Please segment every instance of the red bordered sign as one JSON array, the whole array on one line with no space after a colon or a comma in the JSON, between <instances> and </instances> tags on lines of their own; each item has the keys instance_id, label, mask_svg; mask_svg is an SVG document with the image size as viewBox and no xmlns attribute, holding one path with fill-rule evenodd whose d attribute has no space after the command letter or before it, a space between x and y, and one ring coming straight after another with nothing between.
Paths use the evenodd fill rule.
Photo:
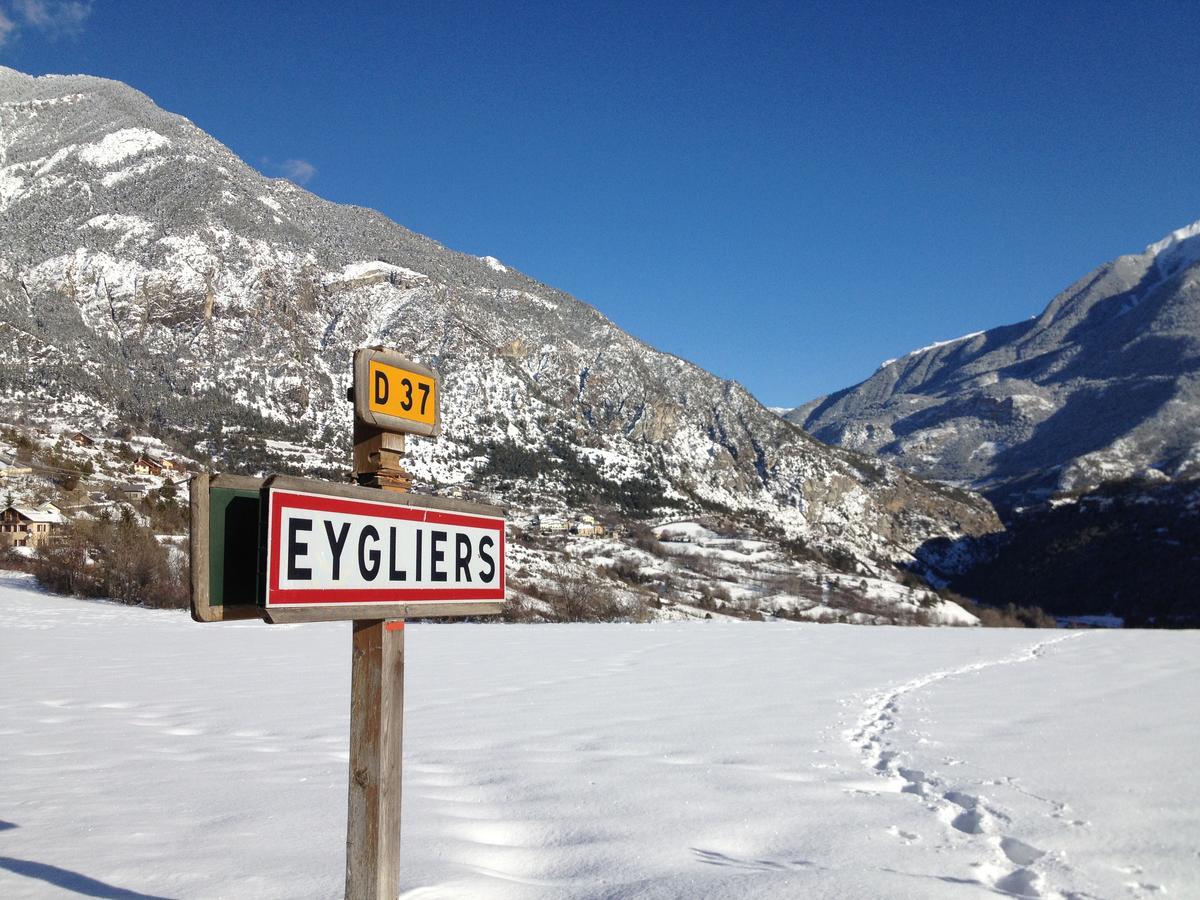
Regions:
<instances>
[{"instance_id":1,"label":"red bordered sign","mask_svg":"<svg viewBox=\"0 0 1200 900\"><path fill-rule=\"evenodd\" d=\"M418 504L425 498L391 501L345 496L363 489L346 488L336 495L298 489L287 483L300 480L279 478L264 490L266 520L265 605L267 609L335 607L341 605L453 602L489 604L504 600L505 584L504 518L460 509L430 508Z\"/></svg>"}]
</instances>

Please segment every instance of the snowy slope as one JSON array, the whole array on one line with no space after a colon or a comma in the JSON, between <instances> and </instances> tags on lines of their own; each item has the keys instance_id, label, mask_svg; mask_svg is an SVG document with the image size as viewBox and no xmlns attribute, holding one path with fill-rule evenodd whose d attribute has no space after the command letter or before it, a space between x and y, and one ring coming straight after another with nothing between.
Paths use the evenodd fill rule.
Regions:
<instances>
[{"instance_id":1,"label":"snowy slope","mask_svg":"<svg viewBox=\"0 0 1200 900\"><path fill-rule=\"evenodd\" d=\"M800 406L785 416L822 440L882 456L917 474L980 489L1003 508L1054 490L1086 490L1108 480L1138 477L1187 479L1200 475L1200 221L1177 230L1138 254L1126 255L1100 266L1055 297L1041 314L1022 322L939 342L886 362L865 382Z\"/></svg>"},{"instance_id":2,"label":"snowy slope","mask_svg":"<svg viewBox=\"0 0 1200 900\"><path fill-rule=\"evenodd\" d=\"M929 537L980 533L999 527L992 510L979 499L931 489L901 472L822 445L763 407L741 387L641 343L585 303L494 260L455 252L369 210L327 202L283 180L265 178L196 126L121 83L82 76L34 78L0 66L0 422L32 417L104 432L128 423L170 440L186 455L225 471L299 470L336 478L347 469L350 413L345 397L353 349L383 342L442 371L445 434L437 441L412 441L408 461L420 489L477 490L506 505L563 511L581 486L602 493L609 505L729 509L821 546L868 558L902 559ZM488 469L498 456L508 456L510 470Z\"/></svg>"},{"instance_id":3,"label":"snowy slope","mask_svg":"<svg viewBox=\"0 0 1200 900\"><path fill-rule=\"evenodd\" d=\"M1200 782L1194 770L1200 639L1195 633L1087 632L864 628L715 622L628 626L417 625L409 628L402 882L406 898L594 898L965 897L1004 893L1053 897L1197 896L1200 892ZM0 575L0 797L0 895L7 897L333 898L341 895L345 814L349 633L346 624L197 626L183 616L38 594L26 578Z\"/></svg>"}]
</instances>

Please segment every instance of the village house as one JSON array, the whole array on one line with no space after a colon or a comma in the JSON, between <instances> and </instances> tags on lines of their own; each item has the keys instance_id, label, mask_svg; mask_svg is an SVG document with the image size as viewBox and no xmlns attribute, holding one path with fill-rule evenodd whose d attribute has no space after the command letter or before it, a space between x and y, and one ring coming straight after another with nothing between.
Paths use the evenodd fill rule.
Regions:
<instances>
[{"instance_id":1,"label":"village house","mask_svg":"<svg viewBox=\"0 0 1200 900\"><path fill-rule=\"evenodd\" d=\"M0 545L22 547L38 547L50 541L55 537L55 531L66 522L56 507L49 503L48 507L34 508L10 506L0 514Z\"/></svg>"},{"instance_id":2,"label":"village house","mask_svg":"<svg viewBox=\"0 0 1200 900\"><path fill-rule=\"evenodd\" d=\"M157 476L161 475L164 468L163 462L147 454L143 453L135 461L133 465L133 470L135 474Z\"/></svg>"},{"instance_id":3,"label":"village house","mask_svg":"<svg viewBox=\"0 0 1200 900\"><path fill-rule=\"evenodd\" d=\"M92 447L95 445L95 441L89 436L82 432L76 432L70 436L70 441L81 447Z\"/></svg>"},{"instance_id":4,"label":"village house","mask_svg":"<svg viewBox=\"0 0 1200 900\"><path fill-rule=\"evenodd\" d=\"M560 534L568 532L568 525L566 521L559 517L539 514L534 516L531 522L531 526L540 533L545 534Z\"/></svg>"},{"instance_id":5,"label":"village house","mask_svg":"<svg viewBox=\"0 0 1200 900\"><path fill-rule=\"evenodd\" d=\"M574 534L581 536L602 536L605 530L603 525L598 524L594 516L588 514L584 514L572 525L571 530Z\"/></svg>"},{"instance_id":6,"label":"village house","mask_svg":"<svg viewBox=\"0 0 1200 900\"><path fill-rule=\"evenodd\" d=\"M136 501L142 499L147 494L147 486L140 484L126 483L116 485L113 490L119 499L130 501Z\"/></svg>"}]
</instances>

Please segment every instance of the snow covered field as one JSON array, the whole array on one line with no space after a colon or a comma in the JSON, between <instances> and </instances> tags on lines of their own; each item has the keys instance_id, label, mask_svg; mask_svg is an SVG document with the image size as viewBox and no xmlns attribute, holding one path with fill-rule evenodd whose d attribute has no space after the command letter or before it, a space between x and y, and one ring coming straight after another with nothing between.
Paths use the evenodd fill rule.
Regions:
<instances>
[{"instance_id":1,"label":"snow covered field","mask_svg":"<svg viewBox=\"0 0 1200 900\"><path fill-rule=\"evenodd\" d=\"M1007 894L1075 897L1200 896L1200 635L1195 633L1069 632L902 628L710 621L629 625L415 625L409 628L403 856L405 898L963 897ZM45 596L23 577L0 574L0 897L330 898L340 896L344 855L350 626L196 625L184 615Z\"/></svg>"}]
</instances>

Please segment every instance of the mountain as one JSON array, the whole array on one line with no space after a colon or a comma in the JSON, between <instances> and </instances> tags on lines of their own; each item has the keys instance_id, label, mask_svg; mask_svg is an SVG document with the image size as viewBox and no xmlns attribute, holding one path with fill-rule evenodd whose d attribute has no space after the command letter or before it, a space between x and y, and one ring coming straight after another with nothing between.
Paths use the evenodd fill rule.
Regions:
<instances>
[{"instance_id":1,"label":"mountain","mask_svg":"<svg viewBox=\"0 0 1200 900\"><path fill-rule=\"evenodd\" d=\"M1053 299L1043 312L1030 320L931 345L885 363L865 382L791 410L785 417L824 441L880 456L916 474L980 490L1003 510L1058 492L1085 492L1104 482L1123 479L1184 480L1200 476L1200 224L1179 229L1138 254L1122 256L1095 269Z\"/></svg>"},{"instance_id":2,"label":"mountain","mask_svg":"<svg viewBox=\"0 0 1200 900\"><path fill-rule=\"evenodd\" d=\"M903 561L929 537L977 534L999 527L992 508L977 496L921 482L897 468L822 444L761 406L745 389L632 338L590 306L489 258L457 253L370 210L327 202L284 180L265 178L186 119L163 110L125 84L85 76L31 76L0 68L0 417L146 430L180 451L224 471L286 470L343 478L348 470L350 408L344 399L355 347L387 344L439 369L444 375L444 435L438 440L411 440L408 461L419 489L445 489L496 499L518 512L595 507L628 518L701 511L800 542L811 551L870 561Z\"/></svg>"}]
</instances>

